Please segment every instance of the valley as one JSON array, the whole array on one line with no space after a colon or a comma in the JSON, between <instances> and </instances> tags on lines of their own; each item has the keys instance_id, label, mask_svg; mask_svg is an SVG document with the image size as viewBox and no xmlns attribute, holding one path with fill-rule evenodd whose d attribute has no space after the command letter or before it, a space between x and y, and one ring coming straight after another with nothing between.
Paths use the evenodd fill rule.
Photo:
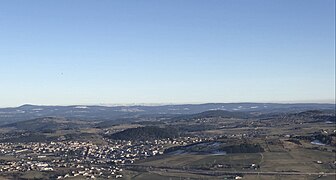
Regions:
<instances>
[{"instance_id":1,"label":"valley","mask_svg":"<svg viewBox=\"0 0 336 180\"><path fill-rule=\"evenodd\" d=\"M94 120L66 117L49 116L3 124L0 128L0 170L2 179L80 179L84 178L95 179L113 179L118 178L129 179L242 179L333 179L336 174L336 143L335 110L331 108L306 109L294 111L290 108L279 110L242 111L209 110L192 114L140 114L133 112L115 120Z\"/></svg>"}]
</instances>

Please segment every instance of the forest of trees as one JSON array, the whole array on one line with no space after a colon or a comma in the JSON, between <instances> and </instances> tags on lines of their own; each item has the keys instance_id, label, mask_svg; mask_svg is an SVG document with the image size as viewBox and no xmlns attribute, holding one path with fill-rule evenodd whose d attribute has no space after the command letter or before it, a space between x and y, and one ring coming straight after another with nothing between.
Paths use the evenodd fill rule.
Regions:
<instances>
[{"instance_id":1,"label":"forest of trees","mask_svg":"<svg viewBox=\"0 0 336 180\"><path fill-rule=\"evenodd\" d=\"M264 152L264 149L258 144L249 144L243 143L245 144L236 145L226 146L221 148L221 150L226 152L227 153L255 153Z\"/></svg>"},{"instance_id":2,"label":"forest of trees","mask_svg":"<svg viewBox=\"0 0 336 180\"><path fill-rule=\"evenodd\" d=\"M172 128L162 128L154 126L145 126L147 127L142 127L126 129L126 130L119 132L113 134L108 136L108 137L112 139L125 140L143 140L158 139L169 138L173 138L178 136L178 133L176 129Z\"/></svg>"},{"instance_id":3,"label":"forest of trees","mask_svg":"<svg viewBox=\"0 0 336 180\"><path fill-rule=\"evenodd\" d=\"M198 153L202 154L223 152L228 153L255 153L264 152L264 149L258 144L250 144L246 143L235 145L230 145L228 146L219 142L199 142L201 143L196 143L184 146L177 146L169 148L165 150L165 153L169 153L177 151L181 151L192 153Z\"/></svg>"}]
</instances>

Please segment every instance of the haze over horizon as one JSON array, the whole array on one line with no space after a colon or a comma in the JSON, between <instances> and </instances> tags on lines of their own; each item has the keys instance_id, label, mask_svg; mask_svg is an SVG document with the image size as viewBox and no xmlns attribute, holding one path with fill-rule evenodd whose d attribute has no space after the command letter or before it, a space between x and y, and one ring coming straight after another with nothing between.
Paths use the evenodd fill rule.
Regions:
<instances>
[{"instance_id":1,"label":"haze over horizon","mask_svg":"<svg viewBox=\"0 0 336 180\"><path fill-rule=\"evenodd\" d=\"M265 0L253 1L246 0L230 1L212 0L208 1L194 0L179 1L175 0L165 1L144 0L127 3L123 1L62 0L56 1L32 1L12 0L0 2L0 68L1 96L0 107L12 107L24 104L53 105L143 104L167 104L231 102L335 103L335 0L329 0L292 0L270 1Z\"/></svg>"},{"instance_id":2,"label":"haze over horizon","mask_svg":"<svg viewBox=\"0 0 336 180\"><path fill-rule=\"evenodd\" d=\"M27 105L36 106L108 106L136 106L154 106L175 105L182 105L191 104L195 105L206 104L236 104L234 103L240 104L247 103L266 104L270 103L271 104L334 104L336 105L335 101L321 100L319 101L294 101L296 102L290 101L269 102L191 102L171 103L121 103L101 103L81 104L33 104L29 103L21 104L13 106L0 106L0 108L5 108L18 107Z\"/></svg>"}]
</instances>

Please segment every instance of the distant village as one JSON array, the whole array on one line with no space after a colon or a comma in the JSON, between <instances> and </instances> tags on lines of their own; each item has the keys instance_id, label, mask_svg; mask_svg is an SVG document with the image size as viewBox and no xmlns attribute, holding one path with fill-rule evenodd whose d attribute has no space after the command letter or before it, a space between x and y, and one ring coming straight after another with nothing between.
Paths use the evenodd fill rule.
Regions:
<instances>
[{"instance_id":1,"label":"distant village","mask_svg":"<svg viewBox=\"0 0 336 180\"><path fill-rule=\"evenodd\" d=\"M164 147L175 145L185 145L210 140L206 138L192 137L180 137L182 138L156 140L150 141L140 141L136 142L128 141L104 139L108 142L108 145L97 145L91 142L66 141L43 143L37 143L33 142L27 143L0 143L0 155L3 156L14 157L19 160L0 161L0 173L9 173L33 171L43 171L48 172L53 171L57 171L56 179L63 179L71 177L82 176L93 179L96 178L122 178L123 165L128 164L132 164L137 160L165 153L164 152Z\"/></svg>"}]
</instances>

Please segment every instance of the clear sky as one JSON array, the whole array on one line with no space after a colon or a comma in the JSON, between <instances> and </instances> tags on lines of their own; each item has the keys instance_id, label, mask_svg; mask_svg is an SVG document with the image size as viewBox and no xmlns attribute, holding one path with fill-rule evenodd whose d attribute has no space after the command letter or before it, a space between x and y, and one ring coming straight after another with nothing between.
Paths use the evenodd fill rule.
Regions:
<instances>
[{"instance_id":1,"label":"clear sky","mask_svg":"<svg viewBox=\"0 0 336 180\"><path fill-rule=\"evenodd\" d=\"M335 0L135 0L131 1L121 0L117 1L105 0L56 0L52 1L40 0L1 0L0 8L0 106L15 106L27 103L60 105L79 104L150 103L195 103L218 102L335 102Z\"/></svg>"}]
</instances>

